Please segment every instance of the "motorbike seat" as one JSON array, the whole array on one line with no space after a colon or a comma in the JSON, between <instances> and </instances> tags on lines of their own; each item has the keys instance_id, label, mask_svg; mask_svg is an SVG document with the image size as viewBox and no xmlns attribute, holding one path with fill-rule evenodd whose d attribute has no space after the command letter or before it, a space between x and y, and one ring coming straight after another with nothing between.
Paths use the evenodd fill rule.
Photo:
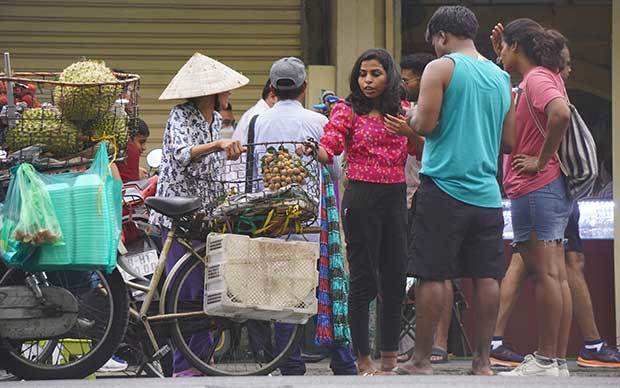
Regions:
<instances>
[{"instance_id":1,"label":"motorbike seat","mask_svg":"<svg viewBox=\"0 0 620 388\"><path fill-rule=\"evenodd\" d=\"M183 197L150 197L145 200L145 205L157 212L172 218L178 218L191 213L201 208L202 204L200 199L193 197L189 198Z\"/></svg>"},{"instance_id":2,"label":"motorbike seat","mask_svg":"<svg viewBox=\"0 0 620 388\"><path fill-rule=\"evenodd\" d=\"M145 190L149 185L151 180L147 179L141 179L143 180L130 181L122 183L124 187L133 187L141 191Z\"/></svg>"}]
</instances>

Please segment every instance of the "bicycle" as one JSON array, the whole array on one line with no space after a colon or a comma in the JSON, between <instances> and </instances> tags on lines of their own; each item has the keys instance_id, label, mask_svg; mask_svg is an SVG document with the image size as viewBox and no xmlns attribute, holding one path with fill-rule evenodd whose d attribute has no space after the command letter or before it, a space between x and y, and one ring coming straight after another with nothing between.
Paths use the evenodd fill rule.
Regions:
<instances>
[{"instance_id":1,"label":"bicycle","mask_svg":"<svg viewBox=\"0 0 620 388\"><path fill-rule=\"evenodd\" d=\"M312 157L299 160L294 155L296 143L279 142L248 145L248 160L222 162L220 174L206 184L214 200L206 209L198 198L151 197L144 200L147 207L171 219L172 226L165 239L152 279L141 278L139 282L126 280L127 288L146 293L138 309L130 308L131 317L142 324L153 352L150 361L158 360L171 350L170 344L164 344L159 338L169 339L172 346L195 368L208 375L228 376L269 374L287 359L302 335L303 325L295 324L286 327L284 336L279 322L211 316L204 313L203 298L191 300L183 296L183 290L191 276L201 276L204 285L204 273L209 261L205 237L211 232L244 234L254 237L263 236L276 237L309 229L317 218L319 193L318 166ZM263 182L268 161L279 158L282 164L277 167L289 166L290 172L297 171L301 173L297 180L302 184L275 186L266 191L267 181ZM173 242L180 244L187 252L167 272L163 281L167 258ZM281 177L283 182L294 177L290 175ZM295 209L295 219L290 209ZM202 241L197 245L191 242Z\"/></svg>"},{"instance_id":2,"label":"bicycle","mask_svg":"<svg viewBox=\"0 0 620 388\"><path fill-rule=\"evenodd\" d=\"M259 349L252 344L250 321L207 316L203 310L202 300L194 301L184 300L181 294L183 286L193 271L203 271L208 261L205 243L193 248L191 241L196 234L196 227L200 228L202 220L196 220L196 213L203 206L198 198L184 198L172 197L168 198L152 197L145 201L148 207L172 219L172 226L163 245L156 269L146 286L133 281L125 281L128 288L146 293L139 310L129 307L130 316L142 323L154 352L151 360L157 360L171 350L168 344L160 346L156 333L166 329L174 348L178 350L193 367L208 375L227 376L268 374L277 368L281 362L287 358L300 338L303 325L294 325L293 330L283 350L275 355L268 346ZM166 261L173 240L182 245L188 252L180 258L169 272L160 288L157 287L164 274ZM197 351L191 342L192 336L206 331L211 340ZM231 335L227 345L229 349L217 359L215 355L218 344L226 343L225 335ZM157 295L159 298L157 310L150 308Z\"/></svg>"}]
</instances>

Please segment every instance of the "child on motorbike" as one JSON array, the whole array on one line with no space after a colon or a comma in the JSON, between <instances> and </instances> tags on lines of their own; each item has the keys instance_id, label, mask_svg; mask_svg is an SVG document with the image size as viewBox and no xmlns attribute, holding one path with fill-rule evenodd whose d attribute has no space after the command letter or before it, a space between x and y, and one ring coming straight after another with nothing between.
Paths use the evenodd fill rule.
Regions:
<instances>
[{"instance_id":1,"label":"child on motorbike","mask_svg":"<svg viewBox=\"0 0 620 388\"><path fill-rule=\"evenodd\" d=\"M136 118L130 129L130 138L127 147L127 156L125 160L117 163L116 164L123 182L136 181L147 178L147 171L139 165L140 161L140 157L146 149L146 143L150 134L147 124L141 118Z\"/></svg>"}]
</instances>

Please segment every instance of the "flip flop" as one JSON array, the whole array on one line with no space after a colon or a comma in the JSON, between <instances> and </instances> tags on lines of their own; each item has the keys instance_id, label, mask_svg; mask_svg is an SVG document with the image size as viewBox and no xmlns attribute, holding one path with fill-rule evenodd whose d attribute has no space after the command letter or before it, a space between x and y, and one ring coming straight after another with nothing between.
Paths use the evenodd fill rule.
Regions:
<instances>
[{"instance_id":1,"label":"flip flop","mask_svg":"<svg viewBox=\"0 0 620 388\"><path fill-rule=\"evenodd\" d=\"M406 369L400 366L396 366L392 371L397 375L411 375L411 373Z\"/></svg>"},{"instance_id":2,"label":"flip flop","mask_svg":"<svg viewBox=\"0 0 620 388\"><path fill-rule=\"evenodd\" d=\"M495 373L491 372L491 374L485 375L479 375L474 372L473 369L469 369L468 371L467 369L466 375L471 376L495 376Z\"/></svg>"},{"instance_id":3,"label":"flip flop","mask_svg":"<svg viewBox=\"0 0 620 388\"><path fill-rule=\"evenodd\" d=\"M372 369L374 370L369 370L360 372L359 375L362 376L373 376L380 375L381 373L381 371L377 369Z\"/></svg>"},{"instance_id":4,"label":"flip flop","mask_svg":"<svg viewBox=\"0 0 620 388\"><path fill-rule=\"evenodd\" d=\"M448 361L448 355L447 351L437 347L433 347L432 349L431 358L431 364L440 364L447 363ZM440 359L434 360L433 361L432 357L440 357Z\"/></svg>"}]
</instances>

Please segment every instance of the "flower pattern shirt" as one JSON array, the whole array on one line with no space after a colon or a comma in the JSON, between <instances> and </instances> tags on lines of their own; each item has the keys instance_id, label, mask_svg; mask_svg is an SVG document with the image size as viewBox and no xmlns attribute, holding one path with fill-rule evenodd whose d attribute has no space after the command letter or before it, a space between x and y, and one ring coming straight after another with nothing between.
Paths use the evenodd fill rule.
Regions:
<instances>
[{"instance_id":1,"label":"flower pattern shirt","mask_svg":"<svg viewBox=\"0 0 620 388\"><path fill-rule=\"evenodd\" d=\"M210 125L193 102L187 102L176 106L171 111L165 129L163 143L162 161L160 166L157 196L168 197L197 197L201 199L205 210L212 207L216 198L223 194L222 185L218 183L223 161L223 157L220 152L212 153L192 160L191 155L192 147L212 142L220 139L221 117L218 112L213 112L213 121ZM150 222L171 229L171 219L153 211L151 213Z\"/></svg>"},{"instance_id":2,"label":"flower pattern shirt","mask_svg":"<svg viewBox=\"0 0 620 388\"><path fill-rule=\"evenodd\" d=\"M405 164L408 154L415 155L416 151L414 146L409 142L407 137L390 133L385 126L383 118L354 114L351 106L342 101L334 106L329 121L326 125L320 143L329 155L331 161L334 155L339 155L346 150L347 172L348 179L367 182L388 184L405 182ZM400 106L406 110L409 106L409 102L403 101Z\"/></svg>"}]
</instances>

